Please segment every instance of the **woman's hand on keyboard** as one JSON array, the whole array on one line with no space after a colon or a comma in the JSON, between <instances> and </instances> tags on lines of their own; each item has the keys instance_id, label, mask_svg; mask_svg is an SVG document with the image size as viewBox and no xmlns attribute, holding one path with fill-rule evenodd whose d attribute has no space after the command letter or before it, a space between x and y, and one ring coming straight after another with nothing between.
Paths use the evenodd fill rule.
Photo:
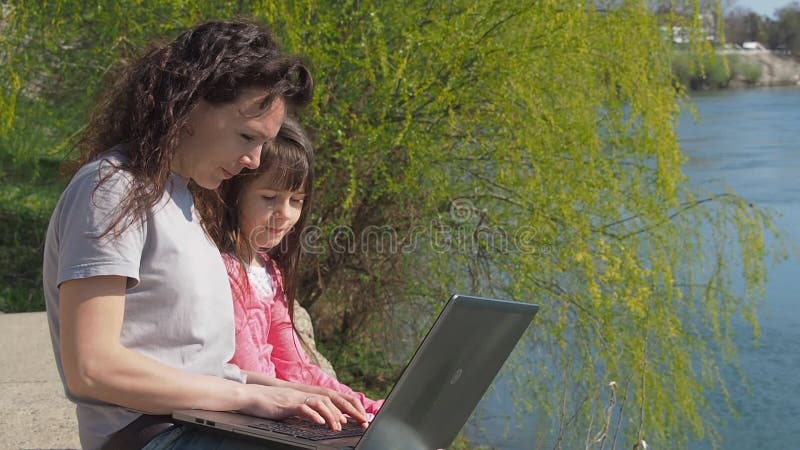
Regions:
<instances>
[{"instance_id":1,"label":"woman's hand on keyboard","mask_svg":"<svg viewBox=\"0 0 800 450\"><path fill-rule=\"evenodd\" d=\"M339 392L328 388L317 386L307 386L301 385L300 390L314 394L330 398L332 402L336 405L338 409L361 425L364 429L367 427L369 420L366 412L361 402L357 397ZM345 421L341 423L346 423L346 419Z\"/></svg>"},{"instance_id":2,"label":"woman's hand on keyboard","mask_svg":"<svg viewBox=\"0 0 800 450\"><path fill-rule=\"evenodd\" d=\"M245 408L239 408L242 413L273 419L280 419L293 416L297 416L307 418L319 424L327 424L331 429L339 431L346 419L342 410L337 406L337 402L343 405L346 413L354 417L353 413L358 414L358 410L348 402L343 402L338 397L335 403L330 396L306 392L291 388L285 387L267 386L255 384L242 384ZM366 417L362 416L365 422Z\"/></svg>"}]
</instances>

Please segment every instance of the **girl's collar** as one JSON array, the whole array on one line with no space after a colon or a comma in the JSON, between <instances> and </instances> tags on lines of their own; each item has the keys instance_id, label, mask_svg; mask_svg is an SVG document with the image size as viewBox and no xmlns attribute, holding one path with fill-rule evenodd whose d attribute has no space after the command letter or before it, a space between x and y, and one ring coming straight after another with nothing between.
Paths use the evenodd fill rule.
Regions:
<instances>
[{"instance_id":1,"label":"girl's collar","mask_svg":"<svg viewBox=\"0 0 800 450\"><path fill-rule=\"evenodd\" d=\"M282 291L283 285L282 274L278 266L276 261L271 258L264 249L257 251L257 255L261 257L265 264L267 272L272 276L277 286L279 286Z\"/></svg>"},{"instance_id":2,"label":"girl's collar","mask_svg":"<svg viewBox=\"0 0 800 450\"><path fill-rule=\"evenodd\" d=\"M274 267L277 263L268 255L267 251L263 250L259 250L255 253L264 262L266 266L270 267Z\"/></svg>"}]
</instances>

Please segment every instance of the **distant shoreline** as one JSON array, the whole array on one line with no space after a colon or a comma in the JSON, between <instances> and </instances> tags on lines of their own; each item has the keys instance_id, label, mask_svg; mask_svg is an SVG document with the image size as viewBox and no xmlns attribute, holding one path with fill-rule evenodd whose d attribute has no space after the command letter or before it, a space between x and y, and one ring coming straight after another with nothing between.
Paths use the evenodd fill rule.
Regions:
<instances>
[{"instance_id":1,"label":"distant shoreline","mask_svg":"<svg viewBox=\"0 0 800 450\"><path fill-rule=\"evenodd\" d=\"M727 56L729 59L733 56L749 64L761 66L761 76L754 82L744 79L741 74L733 73L727 88L769 87L786 86L800 86L800 63L791 56L783 53L769 50L718 50L718 54Z\"/></svg>"}]
</instances>

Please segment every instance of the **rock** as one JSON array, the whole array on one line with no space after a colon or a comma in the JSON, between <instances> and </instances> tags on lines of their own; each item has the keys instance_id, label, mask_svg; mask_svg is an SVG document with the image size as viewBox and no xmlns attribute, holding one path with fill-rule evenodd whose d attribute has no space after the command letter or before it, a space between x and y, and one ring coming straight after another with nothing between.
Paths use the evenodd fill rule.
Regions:
<instances>
[{"instance_id":1,"label":"rock","mask_svg":"<svg viewBox=\"0 0 800 450\"><path fill-rule=\"evenodd\" d=\"M332 364L316 349L313 325L309 313L297 302L294 303L293 316L294 326L301 339L305 351L314 364L318 365L324 371L336 379L336 374Z\"/></svg>"}]
</instances>

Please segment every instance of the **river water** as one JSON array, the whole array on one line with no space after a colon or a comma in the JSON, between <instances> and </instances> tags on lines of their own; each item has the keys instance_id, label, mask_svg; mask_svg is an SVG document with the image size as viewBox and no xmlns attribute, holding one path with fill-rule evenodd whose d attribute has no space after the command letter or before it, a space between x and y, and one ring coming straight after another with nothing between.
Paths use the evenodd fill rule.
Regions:
<instances>
[{"instance_id":1,"label":"river water","mask_svg":"<svg viewBox=\"0 0 800 450\"><path fill-rule=\"evenodd\" d=\"M685 171L692 183L715 190L726 184L741 196L762 207L771 208L776 214L776 224L784 231L787 242L800 246L800 88L784 88L726 92L692 98L701 117L698 123L683 115L679 130L679 138L683 149L690 158ZM720 398L713 398L716 412L727 422L721 429L724 449L800 449L800 262L794 254L788 260L769 268L765 302L761 308L760 321L762 333L758 345L754 346L748 330L743 329L739 341L741 366L752 387L749 393L739 383L731 383L733 403L740 413L738 419L728 413ZM692 448L709 448L700 442ZM727 373L732 380L736 375Z\"/></svg>"},{"instance_id":2,"label":"river water","mask_svg":"<svg viewBox=\"0 0 800 450\"><path fill-rule=\"evenodd\" d=\"M681 147L689 159L683 169L691 184L708 191L721 192L727 187L751 202L774 212L776 224L785 234L786 241L800 247L800 88L779 88L720 92L695 96L691 99L700 115L696 122L688 113L681 116L678 131ZM750 384L749 390L741 384L734 370L725 370L733 403L739 413L738 417L730 413L720 394L711 393L709 398L714 413L724 421L718 428L723 440L720 448L736 450L765 449L800 449L800 261L795 253L787 259L769 267L765 301L760 310L761 335L756 346L750 329L742 323L737 338L742 369ZM503 386L501 372L494 391L484 398L465 428L466 435L471 444L509 450L539 448L532 441L538 434L532 419L519 421L508 417L509 394ZM709 442L690 442L691 449L711 449ZM553 436L546 439L545 448L552 448ZM667 445L651 443L652 448L671 448ZM628 444L618 444L616 448L631 448ZM742 286L741 280L734 280L735 286Z\"/></svg>"}]
</instances>

